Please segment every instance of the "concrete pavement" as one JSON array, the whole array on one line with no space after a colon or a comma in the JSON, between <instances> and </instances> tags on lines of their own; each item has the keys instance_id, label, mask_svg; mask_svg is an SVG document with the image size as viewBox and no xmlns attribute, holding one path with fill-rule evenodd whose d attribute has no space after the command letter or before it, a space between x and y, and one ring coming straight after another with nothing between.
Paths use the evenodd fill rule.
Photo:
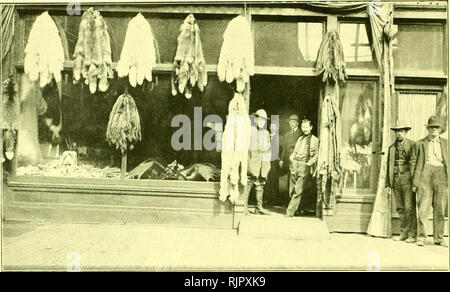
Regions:
<instances>
[{"instance_id":1,"label":"concrete pavement","mask_svg":"<svg viewBox=\"0 0 450 292\"><path fill-rule=\"evenodd\" d=\"M80 224L46 224L9 222L3 224L3 270L79 270L83 271L96 270L147 270L154 271L233 270L298 270L311 269L328 270L332 269L383 270L448 270L449 257L447 248L432 245L432 238L428 240L429 245L421 247L403 242L396 242L390 239L374 238L359 234L332 234L328 240L301 240L265 238L237 235L235 230L132 225Z\"/></svg>"}]
</instances>

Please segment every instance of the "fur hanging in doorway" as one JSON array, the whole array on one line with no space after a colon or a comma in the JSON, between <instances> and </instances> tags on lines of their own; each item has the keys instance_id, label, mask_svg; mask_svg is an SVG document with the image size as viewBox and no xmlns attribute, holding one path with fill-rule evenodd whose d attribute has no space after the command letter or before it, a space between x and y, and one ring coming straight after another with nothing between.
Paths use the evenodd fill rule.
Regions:
<instances>
[{"instance_id":1,"label":"fur hanging in doorway","mask_svg":"<svg viewBox=\"0 0 450 292\"><path fill-rule=\"evenodd\" d=\"M228 83L236 82L236 91L241 93L248 87L250 76L254 76L254 50L251 29L248 21L244 16L240 15L230 21L224 33L223 38L224 39L220 53L217 70L218 77L221 82L225 81Z\"/></svg>"},{"instance_id":2,"label":"fur hanging in doorway","mask_svg":"<svg viewBox=\"0 0 450 292\"><path fill-rule=\"evenodd\" d=\"M330 83L344 82L347 77L346 71L345 66L346 68L342 44L341 43L338 32L336 30L332 30L327 33L323 39L319 49L316 65L314 71L316 75L322 74L322 78L323 82L327 81L333 81Z\"/></svg>"}]
</instances>

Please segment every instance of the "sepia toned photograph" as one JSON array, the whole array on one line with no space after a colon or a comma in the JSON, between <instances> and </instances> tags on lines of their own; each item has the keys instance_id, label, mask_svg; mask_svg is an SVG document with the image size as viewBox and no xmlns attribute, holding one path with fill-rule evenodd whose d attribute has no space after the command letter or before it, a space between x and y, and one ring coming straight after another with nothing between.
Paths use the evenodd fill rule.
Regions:
<instances>
[{"instance_id":1,"label":"sepia toned photograph","mask_svg":"<svg viewBox=\"0 0 450 292\"><path fill-rule=\"evenodd\" d=\"M448 125L449 9L448 1L176 1L34 1L1 3L1 173L1 271L106 271L193 272L179 282L179 288L192 287L222 288L261 287L269 284L264 276L214 278L194 272L371 271L449 271L448 223L449 175Z\"/></svg>"}]
</instances>

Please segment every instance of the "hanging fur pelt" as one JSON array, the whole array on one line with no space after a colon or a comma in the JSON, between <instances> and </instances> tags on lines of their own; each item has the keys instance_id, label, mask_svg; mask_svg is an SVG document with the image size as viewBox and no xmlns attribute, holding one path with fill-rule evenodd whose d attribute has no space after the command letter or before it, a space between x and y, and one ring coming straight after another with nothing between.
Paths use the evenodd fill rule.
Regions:
<instances>
[{"instance_id":1,"label":"hanging fur pelt","mask_svg":"<svg viewBox=\"0 0 450 292\"><path fill-rule=\"evenodd\" d=\"M159 54L156 40L151 26L141 13L138 13L128 24L128 28L126 34L125 39L120 58L117 67L118 77L123 77L128 76L130 85L134 87L137 85L143 85L144 79L152 83L152 71L156 64L157 63Z\"/></svg>"},{"instance_id":2,"label":"hanging fur pelt","mask_svg":"<svg viewBox=\"0 0 450 292\"><path fill-rule=\"evenodd\" d=\"M107 25L100 13L100 12L91 7L83 14L79 29L78 39L75 48L73 57L75 61L73 72L74 81L78 82L82 76L86 85L88 85L91 93L95 93L97 89L103 92L107 90L109 86L108 79L112 79L114 76L112 69L111 49L110 38L108 31Z\"/></svg>"},{"instance_id":3,"label":"hanging fur pelt","mask_svg":"<svg viewBox=\"0 0 450 292\"><path fill-rule=\"evenodd\" d=\"M251 125L246 101L241 93L236 93L229 104L227 119L222 139L222 152L221 156L222 162L222 166L220 184L220 200L224 201L229 197L230 202L236 202L240 193L240 189L247 185L247 166L248 152L250 140L250 127Z\"/></svg>"},{"instance_id":4,"label":"hanging fur pelt","mask_svg":"<svg viewBox=\"0 0 450 292\"><path fill-rule=\"evenodd\" d=\"M127 93L125 93L119 96L112 109L109 118L106 135L106 138L110 145L114 145L116 149L120 149L123 155L128 149L132 150L135 143L141 140L141 126L139 113L135 102L132 96Z\"/></svg>"},{"instance_id":5,"label":"hanging fur pelt","mask_svg":"<svg viewBox=\"0 0 450 292\"><path fill-rule=\"evenodd\" d=\"M228 83L236 82L236 91L242 93L249 83L249 76L254 76L254 49L253 45L252 34L248 20L244 16L240 15L230 21L223 35L223 42L220 53L217 70L218 77L221 82L225 81Z\"/></svg>"},{"instance_id":6,"label":"hanging fur pelt","mask_svg":"<svg viewBox=\"0 0 450 292\"><path fill-rule=\"evenodd\" d=\"M338 32L336 30L332 30L327 33L323 39L319 49L318 55L314 72L317 76L323 73L322 79L325 83L326 80L334 82L343 82L347 78L345 66L345 62L342 44L341 43Z\"/></svg>"},{"instance_id":7,"label":"hanging fur pelt","mask_svg":"<svg viewBox=\"0 0 450 292\"><path fill-rule=\"evenodd\" d=\"M172 93L174 96L179 92L189 99L192 95L192 90L196 85L202 93L207 83L207 74L205 66L205 61L203 53L200 35L200 31L196 20L192 14L189 14L180 27L180 34L177 39L178 46L174 60L174 70L172 73Z\"/></svg>"},{"instance_id":8,"label":"hanging fur pelt","mask_svg":"<svg viewBox=\"0 0 450 292\"><path fill-rule=\"evenodd\" d=\"M60 89L61 75L61 71L63 70L64 58L64 50L57 26L53 20L49 15L48 12L44 12L36 18L31 29L26 47L25 46L24 68L24 72L28 75L31 82L37 81L41 88L45 87L54 78Z\"/></svg>"}]
</instances>

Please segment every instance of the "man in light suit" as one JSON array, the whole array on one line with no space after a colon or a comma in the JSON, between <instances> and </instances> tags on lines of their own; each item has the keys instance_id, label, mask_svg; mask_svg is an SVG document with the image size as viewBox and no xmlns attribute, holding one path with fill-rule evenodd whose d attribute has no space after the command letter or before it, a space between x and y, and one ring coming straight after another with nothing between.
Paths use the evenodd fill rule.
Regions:
<instances>
[{"instance_id":1,"label":"man in light suit","mask_svg":"<svg viewBox=\"0 0 450 292\"><path fill-rule=\"evenodd\" d=\"M254 114L255 118L255 126L252 125L249 149L248 160L248 180L246 188L244 192L244 214L248 216L248 201L251 189L255 186L256 203L257 202L255 213L265 215L271 214L263 208L263 198L264 188L271 165L271 159L272 155L271 148L271 137L269 132L267 129L267 124L268 120L267 113L262 109L260 109Z\"/></svg>"},{"instance_id":2,"label":"man in light suit","mask_svg":"<svg viewBox=\"0 0 450 292\"><path fill-rule=\"evenodd\" d=\"M443 236L444 234L445 217L444 219L446 201L448 194L448 172L447 174L448 145L447 140L439 137L440 133L441 125L440 119L436 116L431 116L426 126L428 131L428 136L418 142L418 155L416 167L414 175L413 184L417 191L418 214L417 229L417 245L424 246L426 241L427 235L428 215L431 207L433 207L433 228L434 244L449 247Z\"/></svg>"},{"instance_id":3,"label":"man in light suit","mask_svg":"<svg viewBox=\"0 0 450 292\"><path fill-rule=\"evenodd\" d=\"M390 129L395 132L396 140L389 148L387 162L387 169L385 186L388 194L393 194L396 201L396 208L400 218L400 236L397 240L412 243L416 242L417 229L416 208L416 198L412 186L412 181L416 165L417 153L416 143L405 137L411 127L402 121L398 121L396 125Z\"/></svg>"}]
</instances>

